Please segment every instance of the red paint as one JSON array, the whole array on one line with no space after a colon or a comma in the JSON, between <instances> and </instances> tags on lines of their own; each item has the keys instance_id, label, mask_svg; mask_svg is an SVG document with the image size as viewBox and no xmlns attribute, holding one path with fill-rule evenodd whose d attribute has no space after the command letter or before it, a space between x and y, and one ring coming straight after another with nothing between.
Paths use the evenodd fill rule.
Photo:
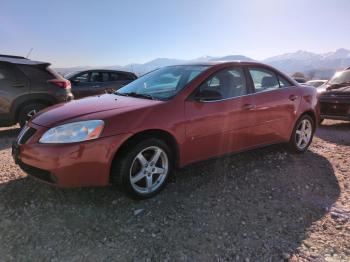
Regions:
<instances>
[{"instance_id":1,"label":"red paint","mask_svg":"<svg viewBox=\"0 0 350 262\"><path fill-rule=\"evenodd\" d=\"M176 140L179 153L179 166L181 167L194 162L234 152L242 151L264 145L288 141L296 121L304 112L311 112L318 123L319 111L316 89L300 85L281 73L270 67L256 63L231 62L215 64L199 77L193 81L175 97L168 101L158 101L113 95L103 95L99 97L93 97L54 106L38 115L29 125L39 130L25 145L20 145L20 158L25 164L50 171L58 178L58 185L67 187L80 186L100 186L108 184L111 165L115 155L122 144L133 135L146 130L162 130L170 134ZM204 102L192 101L188 99L191 93L211 74L226 67L250 65L256 67L262 66L278 73L289 79L295 86L262 93L254 93L239 97L217 102ZM37 143L43 133L51 127L70 122L92 119L101 119L105 121L105 127L99 139L81 143L61 145L47 145Z\"/></svg>"}]
</instances>

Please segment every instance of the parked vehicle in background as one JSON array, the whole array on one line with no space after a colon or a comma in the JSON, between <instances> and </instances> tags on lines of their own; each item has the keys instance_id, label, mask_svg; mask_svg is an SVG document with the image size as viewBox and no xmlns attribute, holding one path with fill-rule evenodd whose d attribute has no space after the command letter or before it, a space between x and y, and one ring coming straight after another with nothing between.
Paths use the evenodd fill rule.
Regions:
<instances>
[{"instance_id":1,"label":"parked vehicle in background","mask_svg":"<svg viewBox=\"0 0 350 262\"><path fill-rule=\"evenodd\" d=\"M301 86L286 75L269 66L253 62L210 62L200 64L171 66L152 71L120 89L116 93L87 98L56 106L35 116L27 125L13 146L13 154L15 161L24 171L46 182L64 187L101 186L114 183L123 191L135 198L148 198L158 193L165 186L174 167L182 167L191 163L231 153L283 142L287 143L292 151L300 153L305 152L310 144L319 118L319 112L316 88L306 86Z\"/></svg>"},{"instance_id":2,"label":"parked vehicle in background","mask_svg":"<svg viewBox=\"0 0 350 262\"><path fill-rule=\"evenodd\" d=\"M308 81L304 84L308 85L313 86L316 88L321 86L327 82L327 80L309 80L311 81Z\"/></svg>"},{"instance_id":3,"label":"parked vehicle in background","mask_svg":"<svg viewBox=\"0 0 350 262\"><path fill-rule=\"evenodd\" d=\"M46 62L33 61L19 56L0 55L0 126L9 126L18 123L22 126L35 114L41 110L47 107L58 103L72 100L73 96L70 90L70 82L49 68L50 64Z\"/></svg>"},{"instance_id":4,"label":"parked vehicle in background","mask_svg":"<svg viewBox=\"0 0 350 262\"><path fill-rule=\"evenodd\" d=\"M302 84L306 83L306 80L304 78L298 77L293 77L294 80L299 83Z\"/></svg>"},{"instance_id":5,"label":"parked vehicle in background","mask_svg":"<svg viewBox=\"0 0 350 262\"><path fill-rule=\"evenodd\" d=\"M342 71L336 73L327 83L322 86L318 88L320 104L321 108L321 123L323 119L327 119L346 120L350 121L350 67L349 69Z\"/></svg>"},{"instance_id":6,"label":"parked vehicle in background","mask_svg":"<svg viewBox=\"0 0 350 262\"><path fill-rule=\"evenodd\" d=\"M135 80L138 77L133 73L124 71L106 70L88 70L84 71L74 72L64 75L71 82L72 86L72 92L75 98L76 99L84 97L102 94L107 93L112 93L120 88L125 85Z\"/></svg>"}]
</instances>

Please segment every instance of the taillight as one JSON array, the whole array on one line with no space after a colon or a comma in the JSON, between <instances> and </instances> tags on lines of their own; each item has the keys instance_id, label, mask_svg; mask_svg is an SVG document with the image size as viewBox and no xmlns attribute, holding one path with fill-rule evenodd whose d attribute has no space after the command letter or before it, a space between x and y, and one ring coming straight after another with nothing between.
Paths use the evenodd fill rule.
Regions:
<instances>
[{"instance_id":1,"label":"taillight","mask_svg":"<svg viewBox=\"0 0 350 262\"><path fill-rule=\"evenodd\" d=\"M71 84L69 80L63 79L65 80L55 79L51 79L53 80L48 80L48 83L54 84L55 86L65 89L71 89Z\"/></svg>"}]
</instances>

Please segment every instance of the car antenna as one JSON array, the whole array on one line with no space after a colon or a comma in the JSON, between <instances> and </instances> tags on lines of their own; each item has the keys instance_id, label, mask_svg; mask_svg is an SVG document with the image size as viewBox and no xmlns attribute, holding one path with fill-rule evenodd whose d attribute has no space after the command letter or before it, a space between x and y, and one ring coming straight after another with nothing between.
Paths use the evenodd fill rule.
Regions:
<instances>
[{"instance_id":1,"label":"car antenna","mask_svg":"<svg viewBox=\"0 0 350 262\"><path fill-rule=\"evenodd\" d=\"M28 53L26 57L26 58L30 58L29 57L33 50L33 48L31 48Z\"/></svg>"}]
</instances>

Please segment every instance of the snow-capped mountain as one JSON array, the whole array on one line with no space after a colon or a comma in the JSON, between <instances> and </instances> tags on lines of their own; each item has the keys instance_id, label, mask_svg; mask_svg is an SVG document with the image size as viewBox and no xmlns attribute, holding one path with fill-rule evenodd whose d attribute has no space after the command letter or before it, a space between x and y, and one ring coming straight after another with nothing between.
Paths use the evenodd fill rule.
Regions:
<instances>
[{"instance_id":1,"label":"snow-capped mountain","mask_svg":"<svg viewBox=\"0 0 350 262\"><path fill-rule=\"evenodd\" d=\"M312 75L313 78L328 78L332 76L336 70L340 70L350 66L350 50L342 48L332 52L318 54L301 50L293 53L289 53L276 56L263 60L263 62L271 65L276 67L281 70L289 74L292 74L299 71L308 74Z\"/></svg>"},{"instance_id":2,"label":"snow-capped mountain","mask_svg":"<svg viewBox=\"0 0 350 262\"><path fill-rule=\"evenodd\" d=\"M262 61L264 63L269 64L289 74L292 74L296 72L302 72L312 78L328 78L332 76L336 70L340 70L350 66L350 50L342 48L332 52L318 54L306 51L300 50L293 53L288 53L268 58ZM188 60L182 59L160 58L155 59L143 64L131 64L123 66L118 65L114 66L99 67L101 68L131 71L139 75L143 74L155 69L166 66L179 64L194 63L212 61L231 61L235 60L246 61L257 61L253 59L242 55L231 55L220 57L204 56ZM86 69L92 69L93 67L85 66L87 67L61 68L56 70L62 73Z\"/></svg>"}]
</instances>

